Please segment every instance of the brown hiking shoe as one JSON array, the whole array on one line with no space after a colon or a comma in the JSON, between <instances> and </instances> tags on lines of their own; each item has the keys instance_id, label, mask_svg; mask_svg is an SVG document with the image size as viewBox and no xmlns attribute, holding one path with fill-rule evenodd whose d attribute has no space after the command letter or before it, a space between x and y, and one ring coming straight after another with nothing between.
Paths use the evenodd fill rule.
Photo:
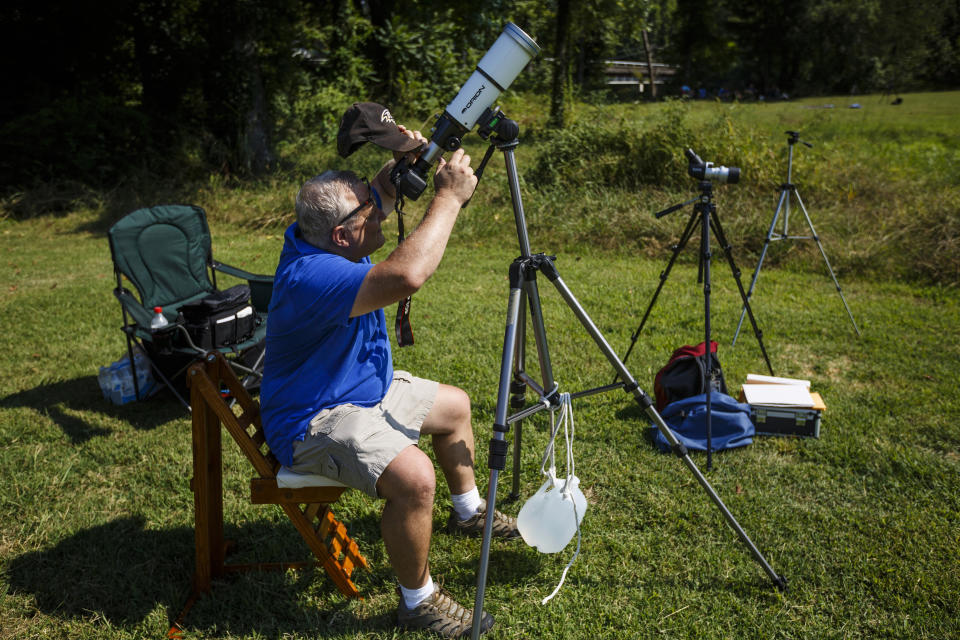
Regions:
<instances>
[{"instance_id":1,"label":"brown hiking shoe","mask_svg":"<svg viewBox=\"0 0 960 640\"><path fill-rule=\"evenodd\" d=\"M487 509L486 499L482 501L478 512L466 520L459 520L456 513L453 509L447 523L447 532L465 535L482 535L485 524ZM508 539L519 537L516 519L508 516L495 509L492 530L492 536Z\"/></svg>"},{"instance_id":2,"label":"brown hiking shoe","mask_svg":"<svg viewBox=\"0 0 960 640\"><path fill-rule=\"evenodd\" d=\"M446 590L438 586L432 595L412 609L407 609L401 594L397 612L398 626L405 629L427 629L446 638L460 638L469 636L472 630L473 620L473 611L466 609L457 603ZM485 633L494 625L494 618L483 611L479 633Z\"/></svg>"}]
</instances>

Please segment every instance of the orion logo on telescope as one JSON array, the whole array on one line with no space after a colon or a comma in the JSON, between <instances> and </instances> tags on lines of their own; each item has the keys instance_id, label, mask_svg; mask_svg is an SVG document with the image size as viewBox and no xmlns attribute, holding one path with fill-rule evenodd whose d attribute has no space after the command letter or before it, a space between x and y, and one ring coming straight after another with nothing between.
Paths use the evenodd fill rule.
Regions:
<instances>
[{"instance_id":1,"label":"orion logo on telescope","mask_svg":"<svg viewBox=\"0 0 960 640\"><path fill-rule=\"evenodd\" d=\"M469 110L472 106L475 100L480 97L481 94L486 87L485 85L481 85L481 86L467 104L461 111L461 115L462 114Z\"/></svg>"},{"instance_id":2,"label":"orion logo on telescope","mask_svg":"<svg viewBox=\"0 0 960 640\"><path fill-rule=\"evenodd\" d=\"M687 149L685 153L688 158L688 172L690 176L699 180L708 181L724 184L728 183L734 184L739 182L740 174L740 169L735 167L718 166L711 162L705 162L691 149Z\"/></svg>"}]
</instances>

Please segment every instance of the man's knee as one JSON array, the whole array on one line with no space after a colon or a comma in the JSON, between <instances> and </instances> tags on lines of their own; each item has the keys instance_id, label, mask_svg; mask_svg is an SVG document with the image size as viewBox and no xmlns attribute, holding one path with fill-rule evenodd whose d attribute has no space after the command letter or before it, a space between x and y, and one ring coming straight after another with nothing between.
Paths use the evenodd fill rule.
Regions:
<instances>
[{"instance_id":1,"label":"man's knee","mask_svg":"<svg viewBox=\"0 0 960 640\"><path fill-rule=\"evenodd\" d=\"M416 465L416 470L409 477L409 482L403 487L405 496L409 499L414 501L432 504L435 496L436 482L435 470L432 461L424 455L424 459Z\"/></svg>"},{"instance_id":2,"label":"man's knee","mask_svg":"<svg viewBox=\"0 0 960 640\"><path fill-rule=\"evenodd\" d=\"M432 504L434 498L436 485L436 478L433 464L429 457L415 446L411 446L400 453L386 468L377 483L377 487L379 495L388 500L401 500L419 502Z\"/></svg>"},{"instance_id":3,"label":"man's knee","mask_svg":"<svg viewBox=\"0 0 960 640\"><path fill-rule=\"evenodd\" d=\"M471 400L465 391L456 387L451 387L452 391L452 398L451 400L456 418L458 422L464 422L469 424L471 421Z\"/></svg>"},{"instance_id":4,"label":"man's knee","mask_svg":"<svg viewBox=\"0 0 960 640\"><path fill-rule=\"evenodd\" d=\"M459 427L471 425L471 400L465 391L459 388L448 385L441 385L438 392L438 396L435 405L436 410L431 417L449 429L455 429Z\"/></svg>"}]
</instances>

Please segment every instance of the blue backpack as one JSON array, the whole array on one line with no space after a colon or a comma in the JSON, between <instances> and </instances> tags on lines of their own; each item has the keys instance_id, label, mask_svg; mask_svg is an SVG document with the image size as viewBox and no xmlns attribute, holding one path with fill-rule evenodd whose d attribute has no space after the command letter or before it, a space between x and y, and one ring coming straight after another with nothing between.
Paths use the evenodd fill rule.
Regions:
<instances>
[{"instance_id":1,"label":"blue backpack","mask_svg":"<svg viewBox=\"0 0 960 640\"><path fill-rule=\"evenodd\" d=\"M749 445L755 433L755 427L750 418L750 408L748 404L738 402L728 395L717 392L711 392L711 449L715 451ZM690 450L707 451L706 422L706 393L671 402L662 410L661 416L680 442ZM670 444L657 427L652 426L655 443L662 452L670 452Z\"/></svg>"}]
</instances>

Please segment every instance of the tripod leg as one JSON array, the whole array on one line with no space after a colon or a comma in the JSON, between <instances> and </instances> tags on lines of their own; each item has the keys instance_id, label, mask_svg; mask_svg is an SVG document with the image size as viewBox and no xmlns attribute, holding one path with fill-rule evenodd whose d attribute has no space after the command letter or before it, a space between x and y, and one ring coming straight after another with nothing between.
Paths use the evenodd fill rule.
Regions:
<instances>
[{"instance_id":1,"label":"tripod leg","mask_svg":"<svg viewBox=\"0 0 960 640\"><path fill-rule=\"evenodd\" d=\"M846 301L840 286L813 225L810 217L801 199L798 191L796 191L797 200L805 217L811 232L811 234L817 245L824 260L833 282L853 325L858 337L862 336Z\"/></svg>"},{"instance_id":2,"label":"tripod leg","mask_svg":"<svg viewBox=\"0 0 960 640\"><path fill-rule=\"evenodd\" d=\"M633 395L636 401L669 442L673 451L685 464L714 503L776 587L781 590L786 589L786 580L774 571L709 483L690 458L686 449L679 441L653 406L653 402L641 388L609 345L606 340L561 278L553 265L549 263L544 269L547 276L616 371L620 379L624 384L624 390ZM473 630L479 631L476 625ZM488 521L487 528L492 525ZM480 612L476 609L475 616Z\"/></svg>"},{"instance_id":3,"label":"tripod leg","mask_svg":"<svg viewBox=\"0 0 960 640\"><path fill-rule=\"evenodd\" d=\"M517 320L517 337L515 343L515 350L513 370L513 379L511 386L510 408L516 410L522 409L525 403L525 393L527 388L524 382L524 370L526 358L526 294L522 292L520 299ZM520 494L522 426L522 420L517 420L514 425L514 439L512 488L507 500L516 500Z\"/></svg>"},{"instance_id":4,"label":"tripod leg","mask_svg":"<svg viewBox=\"0 0 960 640\"><path fill-rule=\"evenodd\" d=\"M523 285L530 311L531 322L535 340L542 383L542 389L543 395L549 395L555 392L555 384L546 336L546 332L542 309L536 279L536 273L537 267L530 262L524 262Z\"/></svg>"},{"instance_id":5,"label":"tripod leg","mask_svg":"<svg viewBox=\"0 0 960 640\"><path fill-rule=\"evenodd\" d=\"M507 320L504 338L497 401L495 413L494 434L490 441L488 463L490 470L490 478L487 494L487 514L493 514L496 507L496 498L499 473L504 469L507 449L505 435L509 429L507 422L507 409L511 383L512 359L515 354L518 334L517 327L522 294L520 279L520 263L516 261L511 265L510 272L511 286L508 305ZM492 534L493 517L486 517L482 540L480 563L477 575L477 588L473 621L472 636L473 640L479 639Z\"/></svg>"},{"instance_id":6,"label":"tripod leg","mask_svg":"<svg viewBox=\"0 0 960 640\"><path fill-rule=\"evenodd\" d=\"M506 500L511 502L517 500L520 496L521 458L522 419L516 421L513 426L514 430L514 445L512 469L513 473L511 491ZM524 405L524 393L527 386L523 383L515 380L511 385L512 394L510 405L511 409L522 409Z\"/></svg>"},{"instance_id":7,"label":"tripod leg","mask_svg":"<svg viewBox=\"0 0 960 640\"><path fill-rule=\"evenodd\" d=\"M524 338L522 331L526 323L518 316L525 300L530 309L531 321L538 353L544 396L556 397L556 386L554 381L536 279L536 272L542 262L550 262L543 256L517 258L512 264L510 270L511 287L507 323L505 334L494 426L494 436L491 440L488 464L491 474L487 497L487 514L495 513L498 473L504 469L507 447L505 436L509 429L507 411L508 395L515 389L519 377L525 382L529 377L518 371L511 384L511 371L515 371L511 358L523 352L518 341ZM492 534L493 517L488 517L485 521L474 613L473 639L479 637ZM517 477L519 468L515 462L514 468Z\"/></svg>"},{"instance_id":8,"label":"tripod leg","mask_svg":"<svg viewBox=\"0 0 960 640\"><path fill-rule=\"evenodd\" d=\"M758 279L759 274L773 235L775 226L785 201L788 196L788 189L784 188L781 192L781 195L774 215L768 230L759 260L752 277L751 283L747 292L746 297L731 346L735 346L746 312L747 303L751 297Z\"/></svg>"},{"instance_id":9,"label":"tripod leg","mask_svg":"<svg viewBox=\"0 0 960 640\"><path fill-rule=\"evenodd\" d=\"M686 245L696 227L695 223L697 219L697 213L695 210L689 218L685 229L678 242L674 245L671 257L665 269L661 272L659 284L652 297L638 327L632 336L630 344L623 358L624 363L627 361L658 297L676 261L679 254Z\"/></svg>"},{"instance_id":10,"label":"tripod leg","mask_svg":"<svg viewBox=\"0 0 960 640\"><path fill-rule=\"evenodd\" d=\"M712 204L704 203L699 203L695 206L700 209L701 227L701 266L703 278L704 304L704 316L705 348L703 374L704 375L703 386L705 393L706 411L707 459L706 470L710 471L712 467L712 440L711 377L712 367L711 346L711 314L710 310L711 280L710 219L707 214L715 216L715 209Z\"/></svg>"},{"instance_id":11,"label":"tripod leg","mask_svg":"<svg viewBox=\"0 0 960 640\"><path fill-rule=\"evenodd\" d=\"M711 210L711 214L712 226L714 227L715 233L723 249L737 285L745 309L748 315L764 359L766 363L771 376L774 374L771 364L762 339L762 333L757 323L748 299L748 295L744 290L740 276L740 272L733 258L731 245L728 242L715 210Z\"/></svg>"}]
</instances>

